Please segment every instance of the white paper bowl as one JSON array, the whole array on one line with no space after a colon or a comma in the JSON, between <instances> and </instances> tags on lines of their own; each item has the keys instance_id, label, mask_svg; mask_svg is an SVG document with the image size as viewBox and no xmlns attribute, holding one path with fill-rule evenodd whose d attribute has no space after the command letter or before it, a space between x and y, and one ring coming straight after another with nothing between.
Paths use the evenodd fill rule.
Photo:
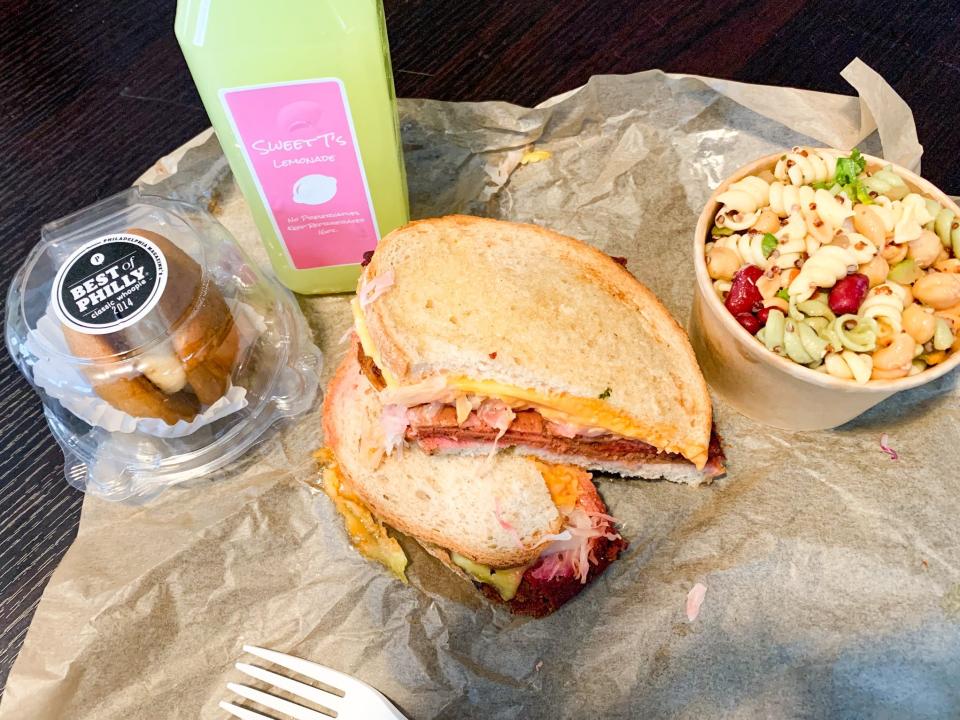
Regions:
<instances>
[{"instance_id":1,"label":"white paper bowl","mask_svg":"<svg viewBox=\"0 0 960 720\"><path fill-rule=\"evenodd\" d=\"M737 322L724 306L714 289L705 263L705 244L719 206L716 198L734 182L764 169L772 169L782 152L764 157L740 168L716 189L701 214L696 229L693 246L696 281L696 289L690 321L690 338L707 382L726 403L749 418L776 427L791 430L820 430L842 425L897 392L920 386L945 375L960 364L960 353L955 353L944 362L913 376L891 380L872 380L862 385L850 380L836 378L795 363L768 350ZM936 200L960 215L960 208L935 186L907 169L894 164L894 168L912 189ZM875 170L891 164L873 156L865 156L869 169Z\"/></svg>"}]
</instances>

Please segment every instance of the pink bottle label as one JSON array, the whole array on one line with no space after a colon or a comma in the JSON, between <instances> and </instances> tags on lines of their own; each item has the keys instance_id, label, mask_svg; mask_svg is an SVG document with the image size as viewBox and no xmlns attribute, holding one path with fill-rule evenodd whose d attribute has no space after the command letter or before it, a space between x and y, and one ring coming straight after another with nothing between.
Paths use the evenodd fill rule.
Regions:
<instances>
[{"instance_id":1,"label":"pink bottle label","mask_svg":"<svg viewBox=\"0 0 960 720\"><path fill-rule=\"evenodd\" d=\"M375 248L379 233L344 89L339 79L325 79L221 90L221 98L253 175L262 200L294 268L303 269L333 266L359 262L364 252Z\"/></svg>"}]
</instances>

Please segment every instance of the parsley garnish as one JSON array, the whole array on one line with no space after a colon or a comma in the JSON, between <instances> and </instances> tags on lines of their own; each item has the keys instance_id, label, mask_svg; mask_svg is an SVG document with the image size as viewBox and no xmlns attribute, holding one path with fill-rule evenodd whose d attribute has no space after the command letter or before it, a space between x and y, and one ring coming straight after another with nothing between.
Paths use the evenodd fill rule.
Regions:
<instances>
[{"instance_id":1,"label":"parsley garnish","mask_svg":"<svg viewBox=\"0 0 960 720\"><path fill-rule=\"evenodd\" d=\"M856 147L851 152L850 157L841 157L836 159L836 183L840 185L843 191L852 202L859 202L865 204L871 204L873 200L868 191L862 186L861 181L858 177L864 170L866 166L866 160Z\"/></svg>"},{"instance_id":2,"label":"parsley garnish","mask_svg":"<svg viewBox=\"0 0 960 720\"><path fill-rule=\"evenodd\" d=\"M788 302L789 302L790 298L787 288L781 288L776 294L776 296Z\"/></svg>"},{"instance_id":3,"label":"parsley garnish","mask_svg":"<svg viewBox=\"0 0 960 720\"><path fill-rule=\"evenodd\" d=\"M858 149L854 148L851 152L850 157L841 157L836 159L836 182L843 186L857 182L857 176L865 169L866 161Z\"/></svg>"},{"instance_id":4,"label":"parsley garnish","mask_svg":"<svg viewBox=\"0 0 960 720\"><path fill-rule=\"evenodd\" d=\"M598 398L604 400L610 397L612 393L612 389L608 386L603 392L599 394Z\"/></svg>"},{"instance_id":5,"label":"parsley garnish","mask_svg":"<svg viewBox=\"0 0 960 720\"><path fill-rule=\"evenodd\" d=\"M761 247L764 258L768 258L777 247L779 243L777 237L770 233L765 233L761 242Z\"/></svg>"},{"instance_id":6,"label":"parsley garnish","mask_svg":"<svg viewBox=\"0 0 960 720\"><path fill-rule=\"evenodd\" d=\"M720 227L715 225L711 231L711 236L728 236L733 234L733 230L728 227Z\"/></svg>"}]
</instances>

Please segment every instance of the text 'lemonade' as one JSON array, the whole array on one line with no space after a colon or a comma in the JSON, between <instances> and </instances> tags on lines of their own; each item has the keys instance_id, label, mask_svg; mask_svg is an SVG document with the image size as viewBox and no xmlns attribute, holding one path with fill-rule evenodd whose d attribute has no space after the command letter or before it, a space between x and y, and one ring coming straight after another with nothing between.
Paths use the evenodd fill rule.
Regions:
<instances>
[{"instance_id":1,"label":"text 'lemonade'","mask_svg":"<svg viewBox=\"0 0 960 720\"><path fill-rule=\"evenodd\" d=\"M284 0L267 7L253 0L179 0L175 31L202 99L238 183L250 207L277 276L287 286L301 294L353 291L363 253L373 249L381 236L408 221L406 186L381 0L335 0L319 3Z\"/></svg>"}]
</instances>

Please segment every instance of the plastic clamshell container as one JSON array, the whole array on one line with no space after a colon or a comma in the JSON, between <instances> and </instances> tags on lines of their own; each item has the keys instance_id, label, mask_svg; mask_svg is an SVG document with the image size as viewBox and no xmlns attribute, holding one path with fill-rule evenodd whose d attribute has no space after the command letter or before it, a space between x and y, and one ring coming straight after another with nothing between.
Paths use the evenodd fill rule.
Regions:
<instances>
[{"instance_id":1,"label":"plastic clamshell container","mask_svg":"<svg viewBox=\"0 0 960 720\"><path fill-rule=\"evenodd\" d=\"M893 380L871 380L864 384L833 377L806 367L769 351L735 320L716 294L706 267L705 244L720 205L716 198L738 180L766 169L772 170L782 152L759 159L740 168L715 189L699 218L693 242L696 288L689 326L691 342L705 377L713 390L727 403L745 416L762 423L784 429L800 431L830 429L846 423L897 392L921 386L946 374L960 364L960 353L955 353L943 362L915 375ZM933 199L960 215L960 208L950 198L929 182L905 168L873 156L865 155L868 170L876 170L891 165L911 189Z\"/></svg>"},{"instance_id":2,"label":"plastic clamshell container","mask_svg":"<svg viewBox=\"0 0 960 720\"><path fill-rule=\"evenodd\" d=\"M253 264L226 229L206 211L182 202L144 195L134 188L43 227L42 238L12 280L7 299L6 342L11 356L40 396L51 432L64 451L66 480L77 488L113 500L150 497L170 485L213 473L246 452L276 421L306 412L316 401L322 359L293 295Z\"/></svg>"}]
</instances>

